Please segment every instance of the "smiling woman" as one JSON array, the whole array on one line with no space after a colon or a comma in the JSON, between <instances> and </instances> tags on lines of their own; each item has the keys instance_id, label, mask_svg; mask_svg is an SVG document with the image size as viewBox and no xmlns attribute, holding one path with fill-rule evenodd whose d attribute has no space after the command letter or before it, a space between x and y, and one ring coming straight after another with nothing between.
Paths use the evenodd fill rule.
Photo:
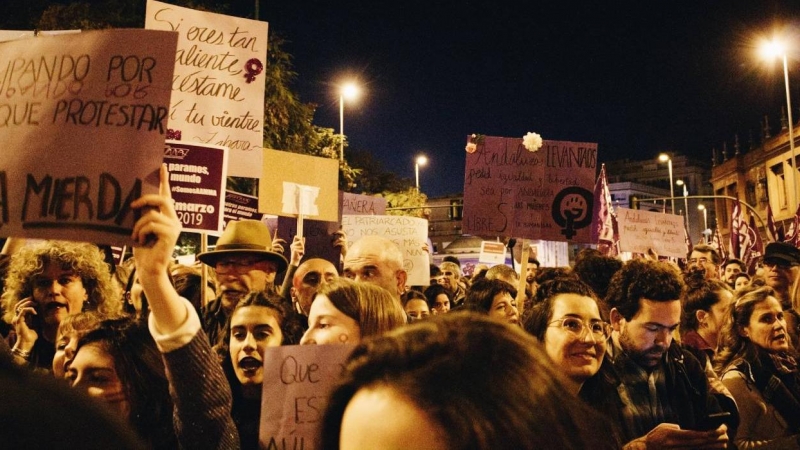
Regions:
<instances>
[{"instance_id":1,"label":"smiling woman","mask_svg":"<svg viewBox=\"0 0 800 450\"><path fill-rule=\"evenodd\" d=\"M58 326L65 317L87 310L94 310L104 313L112 313L121 310L121 302L114 290L108 265L104 262L103 255L97 247L91 244L57 241L48 241L32 247L26 247L12 256L6 283L6 291L3 296L4 319L15 326L16 340L12 345L18 361L46 369L51 369Z\"/></svg>"}]
</instances>

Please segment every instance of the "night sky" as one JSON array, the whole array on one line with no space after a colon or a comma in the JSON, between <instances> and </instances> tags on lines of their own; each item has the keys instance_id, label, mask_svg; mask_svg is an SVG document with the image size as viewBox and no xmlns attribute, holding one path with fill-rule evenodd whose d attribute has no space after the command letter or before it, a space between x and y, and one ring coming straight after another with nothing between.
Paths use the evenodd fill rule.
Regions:
<instances>
[{"instance_id":1,"label":"night sky","mask_svg":"<svg viewBox=\"0 0 800 450\"><path fill-rule=\"evenodd\" d=\"M793 33L796 50L789 52L789 67L793 96L800 90L800 1L747 0L713 1L568 2L437 1L261 1L261 18L287 39L299 77L295 87L303 101L319 104L314 123L339 130L338 81L353 76L366 88L359 100L345 105L345 132L352 148L371 151L390 170L412 179L414 157L421 152L429 156L429 165L421 170L422 191L433 197L463 191L465 136L472 133L519 138L529 131L540 133L544 139L598 142L600 162L622 158L646 159L668 150L710 161L712 146L720 150L725 140L731 155L736 132L746 149L750 130L760 140L760 123L767 114L774 133L780 128L781 107L786 104L782 68L777 59L770 64L759 59L753 47L757 35L771 35L778 26ZM800 97L793 98L794 120L799 118Z\"/></svg>"}]
</instances>

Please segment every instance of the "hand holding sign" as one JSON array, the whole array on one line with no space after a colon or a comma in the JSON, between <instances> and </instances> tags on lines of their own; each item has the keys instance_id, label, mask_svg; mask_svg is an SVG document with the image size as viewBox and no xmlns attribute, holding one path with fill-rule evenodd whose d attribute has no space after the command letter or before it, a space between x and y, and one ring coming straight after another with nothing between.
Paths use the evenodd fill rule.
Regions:
<instances>
[{"instance_id":1,"label":"hand holding sign","mask_svg":"<svg viewBox=\"0 0 800 450\"><path fill-rule=\"evenodd\" d=\"M138 244L133 251L139 273L162 273L166 274L172 261L172 255L181 230L181 224L174 209L171 197L166 165L162 165L160 171L160 179L159 194L152 194L143 196L131 203L132 208L145 210L134 226L132 236L133 240Z\"/></svg>"}]
</instances>

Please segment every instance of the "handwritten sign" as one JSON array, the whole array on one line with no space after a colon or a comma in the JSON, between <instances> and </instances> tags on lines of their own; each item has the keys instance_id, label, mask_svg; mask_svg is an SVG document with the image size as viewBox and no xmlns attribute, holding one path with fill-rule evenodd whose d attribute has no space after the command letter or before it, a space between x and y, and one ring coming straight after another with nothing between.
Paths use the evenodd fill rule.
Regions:
<instances>
[{"instance_id":1,"label":"handwritten sign","mask_svg":"<svg viewBox=\"0 0 800 450\"><path fill-rule=\"evenodd\" d=\"M387 203L385 198L374 196L349 193L343 191L339 191L339 196L341 208L341 214L356 215L384 215Z\"/></svg>"},{"instance_id":2,"label":"handwritten sign","mask_svg":"<svg viewBox=\"0 0 800 450\"><path fill-rule=\"evenodd\" d=\"M597 144L556 141L544 141L542 148L535 152L528 151L519 139L485 136L477 145L474 152L467 153L464 190L463 233L482 236L497 235L571 242L590 242L590 230L594 180L597 161Z\"/></svg>"},{"instance_id":3,"label":"handwritten sign","mask_svg":"<svg viewBox=\"0 0 800 450\"><path fill-rule=\"evenodd\" d=\"M382 236L394 242L400 249L404 256L404 268L408 274L407 284L413 286L428 285L430 281L430 265L428 253L423 250L423 245L427 242L428 228L428 221L424 219L404 216L392 216L384 215L380 216L342 215L342 228L345 232L349 242L353 243L363 236Z\"/></svg>"},{"instance_id":4,"label":"handwritten sign","mask_svg":"<svg viewBox=\"0 0 800 450\"><path fill-rule=\"evenodd\" d=\"M307 212L316 213L312 217L317 220L338 221L338 160L280 151L265 149L263 153L263 174L259 176L259 193L259 212L284 216L296 214L300 208L291 209L290 204L299 205L304 192L314 191L304 203L313 202L313 206Z\"/></svg>"},{"instance_id":5,"label":"handwritten sign","mask_svg":"<svg viewBox=\"0 0 800 450\"><path fill-rule=\"evenodd\" d=\"M505 246L502 242L482 241L479 257L479 262L490 264L504 264L506 257L506 250Z\"/></svg>"},{"instance_id":6,"label":"handwritten sign","mask_svg":"<svg viewBox=\"0 0 800 450\"><path fill-rule=\"evenodd\" d=\"M180 36L175 60L175 75L172 82L172 101L170 105L169 126L173 138L190 142L225 146L230 149L229 175L257 178L261 175L261 151L263 147L263 131L265 76L262 72L266 64L268 23L194 10L152 0L147 1L145 28L178 32Z\"/></svg>"},{"instance_id":7,"label":"handwritten sign","mask_svg":"<svg viewBox=\"0 0 800 450\"><path fill-rule=\"evenodd\" d=\"M76 240L107 244L127 244L138 213L130 208L130 203L143 194L158 192L158 169L162 161L174 57L177 39L176 33L142 30L107 30L18 40L0 44L0 141L4 150L0 162L0 236Z\"/></svg>"},{"instance_id":8,"label":"handwritten sign","mask_svg":"<svg viewBox=\"0 0 800 450\"><path fill-rule=\"evenodd\" d=\"M219 194L225 191L228 148L219 146L203 145L195 145L178 141L168 140L164 150L164 161L168 166L171 192L176 212L183 225L183 231L214 234L221 233L223 224L224 196Z\"/></svg>"},{"instance_id":9,"label":"handwritten sign","mask_svg":"<svg viewBox=\"0 0 800 450\"><path fill-rule=\"evenodd\" d=\"M318 439L323 414L327 403L327 399L341 375L345 361L355 346L350 345L312 345L300 346L295 345L266 348L264 354L264 372L262 392L261 426L259 432L259 448L282 449L287 448L308 450L319 449Z\"/></svg>"},{"instance_id":10,"label":"handwritten sign","mask_svg":"<svg viewBox=\"0 0 800 450\"><path fill-rule=\"evenodd\" d=\"M661 256L685 258L688 253L688 248L685 241L684 220L682 216L677 215L622 208L616 208L619 226L620 242L620 249L623 251L646 254L649 248Z\"/></svg>"}]
</instances>

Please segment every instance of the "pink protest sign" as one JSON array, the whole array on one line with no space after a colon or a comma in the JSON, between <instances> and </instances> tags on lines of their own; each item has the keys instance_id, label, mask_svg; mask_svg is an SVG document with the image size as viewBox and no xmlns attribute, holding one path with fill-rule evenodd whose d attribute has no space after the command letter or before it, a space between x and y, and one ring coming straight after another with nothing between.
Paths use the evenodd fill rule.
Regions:
<instances>
[{"instance_id":1,"label":"pink protest sign","mask_svg":"<svg viewBox=\"0 0 800 450\"><path fill-rule=\"evenodd\" d=\"M222 194L225 190L228 148L205 144L201 145L169 140L166 144L164 151L164 161L168 166L171 192L178 218L183 225L183 231L214 234L221 234L223 223L224 199Z\"/></svg>"},{"instance_id":2,"label":"pink protest sign","mask_svg":"<svg viewBox=\"0 0 800 450\"><path fill-rule=\"evenodd\" d=\"M349 345L295 345L266 348L264 356L264 371L262 393L261 424L259 432L259 444L261 448L289 448L311 450L320 448L317 441L322 418L330 392L339 380L346 360L355 346Z\"/></svg>"},{"instance_id":3,"label":"pink protest sign","mask_svg":"<svg viewBox=\"0 0 800 450\"><path fill-rule=\"evenodd\" d=\"M139 213L130 208L130 203L141 195L158 192L158 170L162 161L177 38L176 33L131 29L97 31L24 39L0 44L0 141L4 150L0 162L0 236L74 240L123 245L129 243L133 225Z\"/></svg>"},{"instance_id":4,"label":"pink protest sign","mask_svg":"<svg viewBox=\"0 0 800 450\"><path fill-rule=\"evenodd\" d=\"M322 258L331 262L335 267L339 267L340 263L340 250L332 245L335 239L333 234L340 229L339 223L335 222L321 221L309 219L304 219L303 237L305 238L305 252L303 260L311 258ZM297 232L297 219L288 217L278 216L277 221L277 228L273 235L277 235L291 245ZM287 260L291 260L291 252L290 245L285 245L283 253Z\"/></svg>"},{"instance_id":5,"label":"pink protest sign","mask_svg":"<svg viewBox=\"0 0 800 450\"><path fill-rule=\"evenodd\" d=\"M590 230L594 180L597 161L597 144L560 141L545 141L539 150L532 152L526 149L521 138L481 136L476 145L468 147L465 171L463 233L483 236L504 236L574 242L590 242Z\"/></svg>"}]
</instances>

